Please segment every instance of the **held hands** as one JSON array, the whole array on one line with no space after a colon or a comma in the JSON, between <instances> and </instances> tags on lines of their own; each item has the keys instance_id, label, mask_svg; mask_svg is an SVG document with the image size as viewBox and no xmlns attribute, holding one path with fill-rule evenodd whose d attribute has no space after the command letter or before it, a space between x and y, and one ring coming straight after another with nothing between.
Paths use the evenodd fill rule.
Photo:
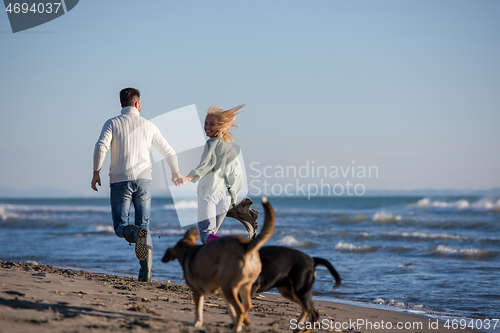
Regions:
<instances>
[{"instance_id":1,"label":"held hands","mask_svg":"<svg viewBox=\"0 0 500 333\"><path fill-rule=\"evenodd\" d=\"M182 179L185 177L179 173L172 173L172 177L171 179L175 186L181 186Z\"/></svg>"},{"instance_id":2,"label":"held hands","mask_svg":"<svg viewBox=\"0 0 500 333\"><path fill-rule=\"evenodd\" d=\"M184 176L179 173L174 173L176 174L172 174L172 181L175 185L176 186L181 186L191 181L194 177L195 176Z\"/></svg>"},{"instance_id":3,"label":"held hands","mask_svg":"<svg viewBox=\"0 0 500 333\"><path fill-rule=\"evenodd\" d=\"M196 177L194 176L187 176L183 178L183 185L191 181Z\"/></svg>"}]
</instances>

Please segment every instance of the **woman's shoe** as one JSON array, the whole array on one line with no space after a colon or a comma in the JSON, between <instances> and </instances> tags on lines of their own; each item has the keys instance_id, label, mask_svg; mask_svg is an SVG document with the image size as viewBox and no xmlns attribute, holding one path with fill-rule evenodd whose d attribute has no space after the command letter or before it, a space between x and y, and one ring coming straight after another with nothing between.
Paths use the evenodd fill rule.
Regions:
<instances>
[{"instance_id":1,"label":"woman's shoe","mask_svg":"<svg viewBox=\"0 0 500 333\"><path fill-rule=\"evenodd\" d=\"M209 234L207 238L207 243L208 243L219 238L222 238L222 236L212 233L213 234Z\"/></svg>"}]
</instances>

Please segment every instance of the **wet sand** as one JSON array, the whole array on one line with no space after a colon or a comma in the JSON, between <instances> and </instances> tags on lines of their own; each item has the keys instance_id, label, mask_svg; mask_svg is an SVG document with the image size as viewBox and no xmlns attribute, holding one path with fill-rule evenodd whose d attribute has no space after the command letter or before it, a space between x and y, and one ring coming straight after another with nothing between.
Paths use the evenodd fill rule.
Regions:
<instances>
[{"instance_id":1,"label":"wet sand","mask_svg":"<svg viewBox=\"0 0 500 333\"><path fill-rule=\"evenodd\" d=\"M133 278L74 270L56 268L41 264L0 261L0 332L184 332L232 332L228 326L230 318L226 311L226 306L221 296L217 295L205 297L204 324L200 329L189 325L194 319L194 306L190 290L186 285L162 281L154 281L150 283L142 283ZM381 310L320 301L315 301L316 307L321 315L314 332L377 332L392 331L415 332L475 332L469 329L447 329L442 324L425 317L404 313ZM298 305L275 295L261 294L252 300L253 306L250 315L252 332L289 332L296 328L296 321L301 311ZM398 323L407 329L398 329Z\"/></svg>"}]
</instances>

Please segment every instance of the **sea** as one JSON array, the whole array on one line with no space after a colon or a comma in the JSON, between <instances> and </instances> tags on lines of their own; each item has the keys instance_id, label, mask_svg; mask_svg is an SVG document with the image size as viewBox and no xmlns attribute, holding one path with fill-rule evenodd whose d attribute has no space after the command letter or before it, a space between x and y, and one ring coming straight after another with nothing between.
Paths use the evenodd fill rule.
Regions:
<instances>
[{"instance_id":1,"label":"sea","mask_svg":"<svg viewBox=\"0 0 500 333\"><path fill-rule=\"evenodd\" d=\"M321 257L330 261L343 279L341 288L333 289L334 279L325 268L318 266L314 294L315 299L328 300L433 316L475 319L480 321L500 319L500 197L460 196L437 197L427 196L363 196L359 197L279 197L269 198L276 211L276 225L274 234L268 244L296 248L314 257ZM67 198L63 199L0 199L0 260L37 262L58 267L136 277L139 269L133 246L115 235L112 226L109 199ZM190 226L181 227L171 198L153 198L151 218L154 247L153 280L183 282L182 271L178 262L162 263L161 259L166 249L175 245ZM246 231L238 221L226 217L220 231L221 235L245 235ZM197 201L187 199L176 204L178 208L196 214ZM260 211L259 224L263 223L263 213L259 198L254 198L254 207ZM500 323L494 331L500 331Z\"/></svg>"}]
</instances>

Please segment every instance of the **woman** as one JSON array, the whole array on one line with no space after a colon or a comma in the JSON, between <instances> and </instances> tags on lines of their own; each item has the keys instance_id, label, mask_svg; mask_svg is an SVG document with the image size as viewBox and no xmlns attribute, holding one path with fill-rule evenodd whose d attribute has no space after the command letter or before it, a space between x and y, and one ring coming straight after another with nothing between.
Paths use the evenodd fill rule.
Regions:
<instances>
[{"instance_id":1,"label":"woman","mask_svg":"<svg viewBox=\"0 0 500 333\"><path fill-rule=\"evenodd\" d=\"M235 204L238 195L243 185L243 176L237 153L232 144L233 136L230 129L238 127L234 124L238 111L245 105L241 105L228 110L225 110L218 106L211 106L207 112L204 129L209 139L206 144L202 155L200 164L185 177L182 184L199 181L197 189L198 199L198 226L201 242L205 244L219 237L217 233L231 204Z\"/></svg>"}]
</instances>

